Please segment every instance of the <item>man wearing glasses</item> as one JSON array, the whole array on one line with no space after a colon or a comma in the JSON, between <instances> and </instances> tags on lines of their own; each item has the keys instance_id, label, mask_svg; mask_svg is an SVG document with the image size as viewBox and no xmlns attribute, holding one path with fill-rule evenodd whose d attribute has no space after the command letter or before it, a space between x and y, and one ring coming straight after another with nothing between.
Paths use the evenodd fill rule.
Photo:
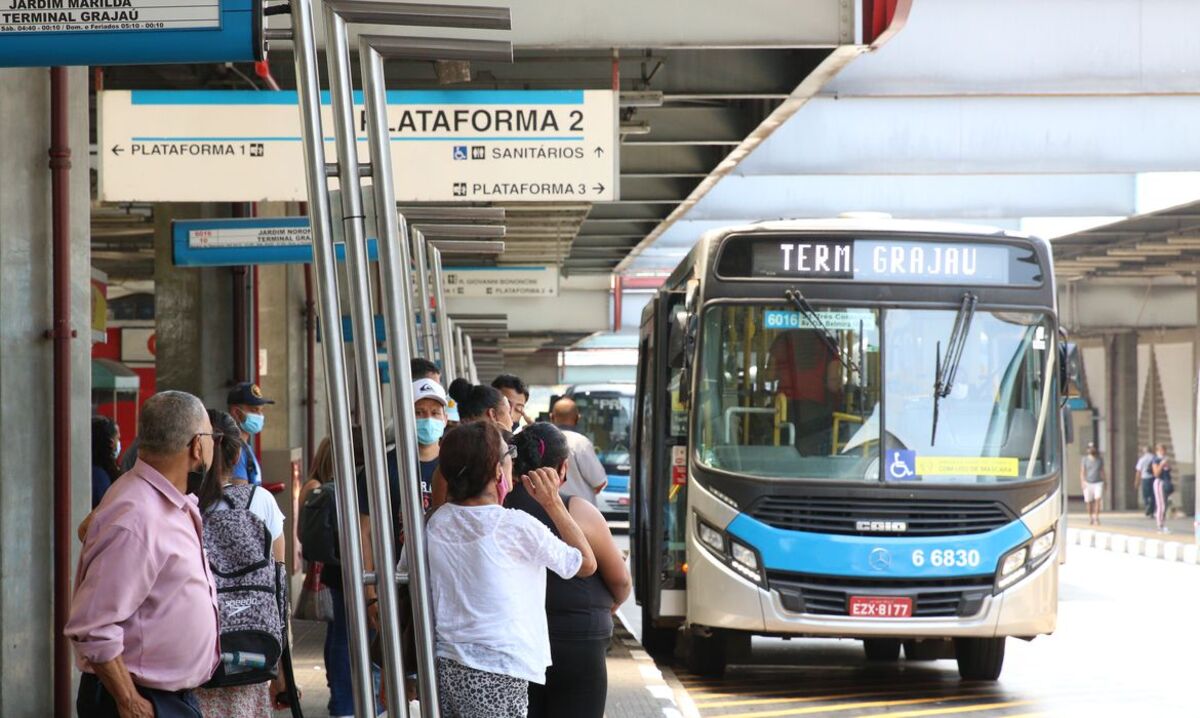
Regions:
<instances>
[{"instance_id":1,"label":"man wearing glasses","mask_svg":"<svg viewBox=\"0 0 1200 718\"><path fill-rule=\"evenodd\" d=\"M79 717L164 718L201 716L191 690L208 681L219 662L216 590L203 551L201 517L195 496L187 493L189 484L206 474L212 463L216 435L201 400L185 392L165 391L149 398L140 412L138 462L107 491L87 530L77 570L74 594L65 633L73 643L79 669L83 672L76 704Z\"/></svg>"}]
</instances>

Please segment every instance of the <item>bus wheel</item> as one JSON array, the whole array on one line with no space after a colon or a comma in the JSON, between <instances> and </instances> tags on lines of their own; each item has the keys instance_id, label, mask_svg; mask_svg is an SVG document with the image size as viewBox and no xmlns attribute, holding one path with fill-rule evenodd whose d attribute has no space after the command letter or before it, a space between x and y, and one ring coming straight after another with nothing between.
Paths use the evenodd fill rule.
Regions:
<instances>
[{"instance_id":1,"label":"bus wheel","mask_svg":"<svg viewBox=\"0 0 1200 718\"><path fill-rule=\"evenodd\" d=\"M965 680L994 681L998 679L1002 669L1005 652L1005 638L955 638L956 653L960 676Z\"/></svg>"},{"instance_id":2,"label":"bus wheel","mask_svg":"<svg viewBox=\"0 0 1200 718\"><path fill-rule=\"evenodd\" d=\"M689 633L684 647L685 666L691 672L698 675L710 677L720 677L724 674L727 663L726 637L723 632L714 629L707 636L694 632Z\"/></svg>"},{"instance_id":3,"label":"bus wheel","mask_svg":"<svg viewBox=\"0 0 1200 718\"><path fill-rule=\"evenodd\" d=\"M874 662L893 662L898 660L900 652L901 644L900 640L888 639L863 639L863 644L866 660Z\"/></svg>"},{"instance_id":4,"label":"bus wheel","mask_svg":"<svg viewBox=\"0 0 1200 718\"><path fill-rule=\"evenodd\" d=\"M663 628L654 626L653 620L647 607L644 603L641 609L642 619L641 628L642 634L641 638L643 647L648 654L657 658L671 658L674 654L678 629L674 627Z\"/></svg>"}]
</instances>

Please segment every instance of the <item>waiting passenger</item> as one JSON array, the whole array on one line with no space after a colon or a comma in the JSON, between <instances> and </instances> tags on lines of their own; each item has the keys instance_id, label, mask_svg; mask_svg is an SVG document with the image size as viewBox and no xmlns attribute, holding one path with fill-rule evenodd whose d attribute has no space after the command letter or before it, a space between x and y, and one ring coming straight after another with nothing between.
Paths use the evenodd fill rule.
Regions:
<instances>
[{"instance_id":1,"label":"waiting passenger","mask_svg":"<svg viewBox=\"0 0 1200 718\"><path fill-rule=\"evenodd\" d=\"M410 360L411 377L414 382L420 379L430 379L441 384L441 372L437 365L433 362L425 358L417 357Z\"/></svg>"},{"instance_id":2,"label":"waiting passenger","mask_svg":"<svg viewBox=\"0 0 1200 718\"><path fill-rule=\"evenodd\" d=\"M63 633L72 640L81 676L76 706L81 718L129 716L195 716L199 710L193 690L208 681L219 664L217 596L201 542L201 519L196 497L187 495L189 476L204 476L213 462L215 442L220 440L200 400L185 392L165 391L148 398L141 410L139 460L125 478L112 486L88 527L78 565L70 615Z\"/></svg>"},{"instance_id":3,"label":"waiting passenger","mask_svg":"<svg viewBox=\"0 0 1200 718\"><path fill-rule=\"evenodd\" d=\"M520 378L511 374L501 374L494 379L491 386L502 392L509 402L513 421L511 429L514 433L519 430L522 419L527 427L535 422L523 412L530 396L528 388Z\"/></svg>"},{"instance_id":4,"label":"waiting passenger","mask_svg":"<svg viewBox=\"0 0 1200 718\"><path fill-rule=\"evenodd\" d=\"M605 710L607 689L606 653L612 637L614 612L628 597L632 588L631 577L604 517L596 507L578 497L563 494L563 500L571 516L583 531L596 557L598 569L592 576L563 579L552 573L547 574L546 603L552 664L547 670L545 686L531 683L529 687L529 714L531 718L574 716L578 718L602 718ZM518 452L513 466L520 476L542 468L554 469L561 487L567 474L570 453L565 433L546 423L537 423L514 437ZM516 486L505 502L506 507L519 509L532 515L558 535L551 517L523 486Z\"/></svg>"},{"instance_id":5,"label":"waiting passenger","mask_svg":"<svg viewBox=\"0 0 1200 718\"><path fill-rule=\"evenodd\" d=\"M91 505L93 509L98 506L104 494L122 473L118 467L117 462L121 447L118 426L109 418L95 415L92 419L92 460L91 483Z\"/></svg>"},{"instance_id":6,"label":"waiting passenger","mask_svg":"<svg viewBox=\"0 0 1200 718\"><path fill-rule=\"evenodd\" d=\"M531 496L546 512L562 539L528 513L504 508L501 502L511 483L512 457L516 450L504 442L501 433L490 422L476 422L453 429L442 441L441 468L447 478L450 501L435 511L427 523L427 545L434 616L439 693L443 714L451 718L481 718L527 716L529 683L543 683L551 659L545 608L546 568L565 578L590 575L596 571L596 560L586 537L558 494L558 475L551 469L536 469L520 479Z\"/></svg>"},{"instance_id":7,"label":"waiting passenger","mask_svg":"<svg viewBox=\"0 0 1200 718\"><path fill-rule=\"evenodd\" d=\"M262 521L271 537L271 554L275 561L284 561L284 516L273 496L260 486L248 486L250 498L248 504L243 503L246 489L236 489L230 485L233 470L241 461L241 452L246 450L239 437L239 427L230 415L221 411L209 410L208 415L215 433L221 434L222 438L215 453L218 458L197 490L200 509L206 520L215 512L227 510L231 507L227 497L237 504L246 505L250 513ZM226 718L270 718L273 714L273 696L283 691L285 685L280 670L274 680L247 685L201 688L195 692L203 715Z\"/></svg>"},{"instance_id":8,"label":"waiting passenger","mask_svg":"<svg viewBox=\"0 0 1200 718\"><path fill-rule=\"evenodd\" d=\"M493 387L482 385L473 385L463 379L456 379L449 387L448 394L457 405L459 416L462 424L484 421L491 423L502 431L510 431L512 422L508 399L499 391ZM444 503L447 497L446 481L440 469L433 475L433 486L432 507L436 508Z\"/></svg>"},{"instance_id":9,"label":"waiting passenger","mask_svg":"<svg viewBox=\"0 0 1200 718\"><path fill-rule=\"evenodd\" d=\"M238 424L240 431L240 437L245 450L241 452L241 458L233 473L233 482L238 483L248 483L252 485L262 484L261 467L254 451L252 441L264 428L265 421L262 406L274 404L274 401L264 398L258 385L250 382L240 382L228 393L227 400L230 414Z\"/></svg>"},{"instance_id":10,"label":"waiting passenger","mask_svg":"<svg viewBox=\"0 0 1200 718\"><path fill-rule=\"evenodd\" d=\"M581 418L577 403L569 397L562 397L552 406L551 417L553 424L563 432L570 450L565 487L567 493L580 498L595 506L597 502L596 495L606 487L608 482L607 472L599 459L594 445L591 439L580 432L577 427Z\"/></svg>"}]
</instances>

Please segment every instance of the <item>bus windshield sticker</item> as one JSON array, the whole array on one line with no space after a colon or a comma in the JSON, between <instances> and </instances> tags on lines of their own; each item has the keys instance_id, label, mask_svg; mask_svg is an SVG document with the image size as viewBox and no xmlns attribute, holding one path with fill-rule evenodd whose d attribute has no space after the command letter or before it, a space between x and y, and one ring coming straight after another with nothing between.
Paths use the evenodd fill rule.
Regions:
<instances>
[{"instance_id":1,"label":"bus windshield sticker","mask_svg":"<svg viewBox=\"0 0 1200 718\"><path fill-rule=\"evenodd\" d=\"M985 476L1014 477L1018 476L1018 459L1013 457L927 456L918 456L916 450L888 449L885 454L886 481L914 481L923 476Z\"/></svg>"},{"instance_id":2,"label":"bus windshield sticker","mask_svg":"<svg viewBox=\"0 0 1200 718\"><path fill-rule=\"evenodd\" d=\"M874 312L867 310L851 310L847 311L829 310L817 310L815 315L824 328L833 331L858 331L862 324L873 327L876 321ZM810 319L799 312L779 310L768 310L763 313L763 328L770 330L813 329L817 328Z\"/></svg>"},{"instance_id":3,"label":"bus windshield sticker","mask_svg":"<svg viewBox=\"0 0 1200 718\"><path fill-rule=\"evenodd\" d=\"M960 285L1003 285L1015 283L1024 286L1036 286L1042 281L1032 250L1012 245L975 242L946 242L864 238L848 239L789 237L753 238L746 244L732 246L729 261L722 260L722 272L731 271L737 276L819 280L840 279L870 282L903 283L944 283ZM737 255L749 260L744 265Z\"/></svg>"},{"instance_id":4,"label":"bus windshield sticker","mask_svg":"<svg viewBox=\"0 0 1200 718\"><path fill-rule=\"evenodd\" d=\"M916 452L912 450L888 449L885 456L886 464L886 478L890 481L913 481L917 479L917 467L918 463Z\"/></svg>"},{"instance_id":5,"label":"bus windshield sticker","mask_svg":"<svg viewBox=\"0 0 1200 718\"><path fill-rule=\"evenodd\" d=\"M1017 477L1019 460L1015 457L921 456L916 458L916 470L918 474L928 476L984 476Z\"/></svg>"}]
</instances>

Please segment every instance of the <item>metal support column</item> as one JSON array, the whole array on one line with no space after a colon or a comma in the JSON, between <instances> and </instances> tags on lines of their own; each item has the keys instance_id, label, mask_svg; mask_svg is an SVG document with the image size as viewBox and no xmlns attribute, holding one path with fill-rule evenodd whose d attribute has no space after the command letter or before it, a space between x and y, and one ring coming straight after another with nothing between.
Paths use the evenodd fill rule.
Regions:
<instances>
[{"instance_id":1,"label":"metal support column","mask_svg":"<svg viewBox=\"0 0 1200 718\"><path fill-rule=\"evenodd\" d=\"M398 604L398 589L392 577L396 564L394 537L392 528L379 371L375 348L376 342L365 221L360 173L347 26L334 4L327 2L325 6L325 47L335 130L338 175L340 179L342 220L346 251L346 272L349 283L362 441L374 564L379 615L378 628L382 638L383 668L389 679L385 681L389 708L401 711L406 704L403 682L396 678L404 676ZM410 412L400 411L394 417L396 437L412 434ZM393 371L402 371L404 367L393 367Z\"/></svg>"},{"instance_id":2,"label":"metal support column","mask_svg":"<svg viewBox=\"0 0 1200 718\"><path fill-rule=\"evenodd\" d=\"M457 365L454 356L452 329L446 308L443 283L443 273L441 253L436 247L428 246L427 250L430 261L430 267L432 275L433 295L437 307L439 347L442 360L443 379L448 383L459 377Z\"/></svg>"},{"instance_id":3,"label":"metal support column","mask_svg":"<svg viewBox=\"0 0 1200 718\"><path fill-rule=\"evenodd\" d=\"M317 301L322 333L326 381L326 397L330 421L330 436L339 506L357 507L357 497L348 390L349 386L343 354L343 337L329 193L325 170L324 134L321 121L320 92L311 0L290 0L296 80L313 246L313 262L317 291ZM338 511L340 554L342 558L342 576L348 622L353 691L357 716L374 715L374 696L368 649L368 628L366 615L358 519L356 511Z\"/></svg>"},{"instance_id":4,"label":"metal support column","mask_svg":"<svg viewBox=\"0 0 1200 718\"><path fill-rule=\"evenodd\" d=\"M415 258L417 280L418 300L420 307L420 326L424 349L427 359L436 362L437 358L435 354L435 340L432 325L432 313L430 308L429 271L428 251L425 238L419 229L413 228L411 235L412 253ZM449 377L446 367L442 365L444 380ZM444 382L448 385L449 381Z\"/></svg>"}]
</instances>

